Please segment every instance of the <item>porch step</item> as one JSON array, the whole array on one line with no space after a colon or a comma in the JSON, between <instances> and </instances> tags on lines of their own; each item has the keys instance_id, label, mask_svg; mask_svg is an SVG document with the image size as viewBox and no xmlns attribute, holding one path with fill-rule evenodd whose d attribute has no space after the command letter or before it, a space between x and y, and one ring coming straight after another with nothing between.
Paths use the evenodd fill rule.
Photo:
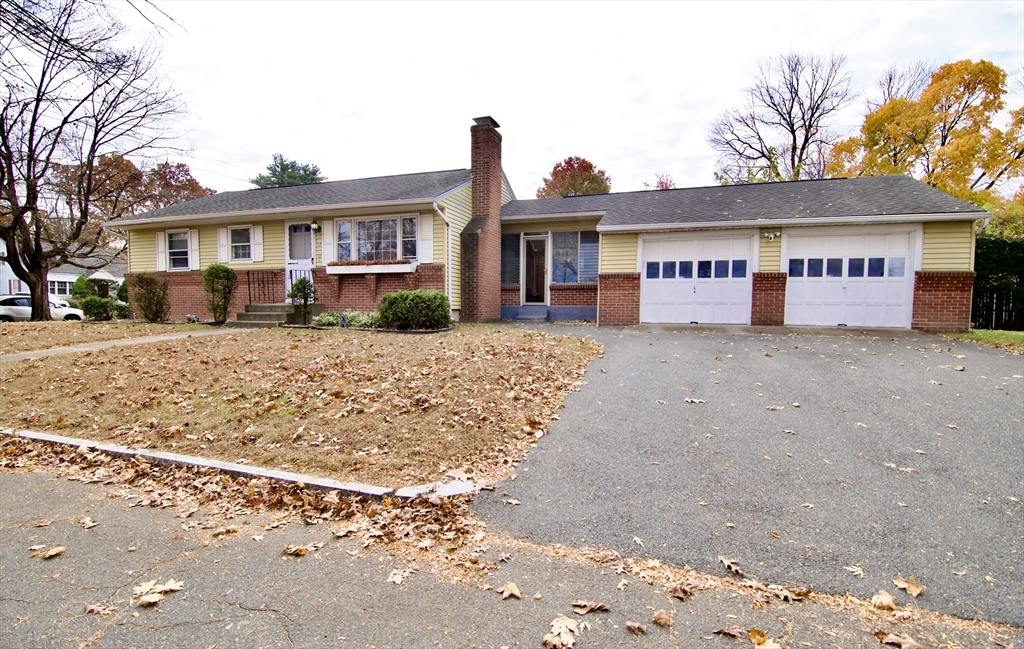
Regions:
<instances>
[{"instance_id":1,"label":"porch step","mask_svg":"<svg viewBox=\"0 0 1024 649\"><path fill-rule=\"evenodd\" d=\"M245 313L274 313L289 314L295 312L295 306L291 304L279 303L274 303L270 304L249 304L245 306Z\"/></svg>"},{"instance_id":2,"label":"porch step","mask_svg":"<svg viewBox=\"0 0 1024 649\"><path fill-rule=\"evenodd\" d=\"M270 311L264 312L260 311L256 312L249 311L241 313L237 313L235 318L239 321L260 322L258 321L275 322L288 322L291 312L286 312Z\"/></svg>"},{"instance_id":3,"label":"porch step","mask_svg":"<svg viewBox=\"0 0 1024 649\"><path fill-rule=\"evenodd\" d=\"M548 306L520 306L516 318L517 321L532 322L543 322L548 320Z\"/></svg>"},{"instance_id":4,"label":"porch step","mask_svg":"<svg viewBox=\"0 0 1024 649\"><path fill-rule=\"evenodd\" d=\"M238 328L277 328L281 322L276 321L252 320L230 320L226 322L226 326Z\"/></svg>"},{"instance_id":5,"label":"porch step","mask_svg":"<svg viewBox=\"0 0 1024 649\"><path fill-rule=\"evenodd\" d=\"M271 304L250 304L245 306L244 312L236 313L236 318L228 322L229 325L244 328L275 328L282 324L302 324L302 314L296 305L281 303L273 303ZM323 312L323 308L320 303L311 305L311 318Z\"/></svg>"}]
</instances>

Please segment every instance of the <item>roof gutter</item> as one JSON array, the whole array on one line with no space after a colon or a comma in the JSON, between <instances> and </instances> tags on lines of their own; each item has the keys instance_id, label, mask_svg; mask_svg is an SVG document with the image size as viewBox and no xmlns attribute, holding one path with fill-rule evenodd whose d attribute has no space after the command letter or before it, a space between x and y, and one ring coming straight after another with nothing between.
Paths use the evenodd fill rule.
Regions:
<instances>
[{"instance_id":1,"label":"roof gutter","mask_svg":"<svg viewBox=\"0 0 1024 649\"><path fill-rule=\"evenodd\" d=\"M579 212L557 213L530 215L514 215L501 217L501 222L519 222L540 221L555 220L578 219L601 218L605 216L606 211L594 211L590 212Z\"/></svg>"},{"instance_id":2,"label":"roof gutter","mask_svg":"<svg viewBox=\"0 0 1024 649\"><path fill-rule=\"evenodd\" d=\"M204 222L230 221L242 218L251 219L256 217L263 221L297 215L336 210L360 210L391 207L400 208L431 204L434 198L421 198L386 201L334 204L288 208L280 208L214 213L147 218L122 219L103 223L104 227L121 228L127 226L158 225L200 220Z\"/></svg>"},{"instance_id":3,"label":"roof gutter","mask_svg":"<svg viewBox=\"0 0 1024 649\"><path fill-rule=\"evenodd\" d=\"M678 230L746 228L755 227L801 226L879 223L897 223L931 221L960 221L982 219L989 216L988 212L980 212L883 215L791 218L783 219L766 219L729 222L717 221L703 222L619 225L598 225L596 229L600 232L632 232Z\"/></svg>"}]
</instances>

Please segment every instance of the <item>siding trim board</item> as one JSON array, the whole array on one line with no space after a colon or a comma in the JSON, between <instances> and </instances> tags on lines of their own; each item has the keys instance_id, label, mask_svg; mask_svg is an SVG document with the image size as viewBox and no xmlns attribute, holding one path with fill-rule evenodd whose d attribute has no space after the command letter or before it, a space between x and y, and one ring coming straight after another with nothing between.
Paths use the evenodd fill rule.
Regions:
<instances>
[{"instance_id":1,"label":"siding trim board","mask_svg":"<svg viewBox=\"0 0 1024 649\"><path fill-rule=\"evenodd\" d=\"M602 232L634 232L700 230L722 230L734 228L764 227L769 224L773 227L792 226L821 226L935 222L940 221L971 221L988 217L988 212L967 213L853 216L833 217L811 217L728 222L716 221L685 223L687 222L657 224L629 225L599 225L598 230Z\"/></svg>"}]
</instances>

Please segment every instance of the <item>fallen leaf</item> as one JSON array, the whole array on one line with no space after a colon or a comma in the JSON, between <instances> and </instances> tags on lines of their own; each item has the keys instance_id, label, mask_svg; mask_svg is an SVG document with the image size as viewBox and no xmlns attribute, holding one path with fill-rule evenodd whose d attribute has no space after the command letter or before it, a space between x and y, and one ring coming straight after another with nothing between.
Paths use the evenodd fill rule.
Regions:
<instances>
[{"instance_id":1,"label":"fallen leaf","mask_svg":"<svg viewBox=\"0 0 1024 649\"><path fill-rule=\"evenodd\" d=\"M953 369L955 371L965 371L965 367L963 366L954 366Z\"/></svg>"},{"instance_id":2,"label":"fallen leaf","mask_svg":"<svg viewBox=\"0 0 1024 649\"><path fill-rule=\"evenodd\" d=\"M256 541L260 541L263 539L263 535L261 535L257 534L259 535L254 535L252 538L252 540Z\"/></svg>"},{"instance_id":3,"label":"fallen leaf","mask_svg":"<svg viewBox=\"0 0 1024 649\"><path fill-rule=\"evenodd\" d=\"M720 635L740 639L747 635L745 630L737 626L731 626L733 627L724 628L716 630L712 633Z\"/></svg>"},{"instance_id":4,"label":"fallen leaf","mask_svg":"<svg viewBox=\"0 0 1024 649\"><path fill-rule=\"evenodd\" d=\"M51 525L54 521L51 519L42 519L34 522L34 527L42 528Z\"/></svg>"},{"instance_id":5,"label":"fallen leaf","mask_svg":"<svg viewBox=\"0 0 1024 649\"><path fill-rule=\"evenodd\" d=\"M894 619L901 620L907 620L913 617L913 611L903 610L905 611L896 611L893 615Z\"/></svg>"},{"instance_id":6,"label":"fallen leaf","mask_svg":"<svg viewBox=\"0 0 1024 649\"><path fill-rule=\"evenodd\" d=\"M689 588L682 585L677 584L669 586L666 593L671 597L684 601L692 595L693 591Z\"/></svg>"},{"instance_id":7,"label":"fallen leaf","mask_svg":"<svg viewBox=\"0 0 1024 649\"><path fill-rule=\"evenodd\" d=\"M786 434L795 435L797 434L795 430L789 429L785 429L782 431Z\"/></svg>"},{"instance_id":8,"label":"fallen leaf","mask_svg":"<svg viewBox=\"0 0 1024 649\"><path fill-rule=\"evenodd\" d=\"M667 614L665 610L657 610L653 615L653 622L658 625L663 627L667 627L672 626L674 621L672 617Z\"/></svg>"},{"instance_id":9,"label":"fallen leaf","mask_svg":"<svg viewBox=\"0 0 1024 649\"><path fill-rule=\"evenodd\" d=\"M57 546L41 554L41 558L45 560L51 559L58 556L62 555L66 551L66 547L62 546Z\"/></svg>"},{"instance_id":10,"label":"fallen leaf","mask_svg":"<svg viewBox=\"0 0 1024 649\"><path fill-rule=\"evenodd\" d=\"M748 637L752 644L756 645L760 645L764 643L767 639L767 633L760 629L756 628L749 628L747 632Z\"/></svg>"},{"instance_id":11,"label":"fallen leaf","mask_svg":"<svg viewBox=\"0 0 1024 649\"><path fill-rule=\"evenodd\" d=\"M892 580L892 581L898 588L906 591L911 596L915 598L917 597L926 590L925 586L917 584L914 577L912 575L907 581L898 576L897 578Z\"/></svg>"},{"instance_id":12,"label":"fallen leaf","mask_svg":"<svg viewBox=\"0 0 1024 649\"><path fill-rule=\"evenodd\" d=\"M506 499L502 500L503 503L509 505L520 505L520 501L519 501L515 499Z\"/></svg>"},{"instance_id":13,"label":"fallen leaf","mask_svg":"<svg viewBox=\"0 0 1024 649\"><path fill-rule=\"evenodd\" d=\"M151 593L138 598L137 604L148 607L156 604L164 598L164 595L160 593Z\"/></svg>"},{"instance_id":14,"label":"fallen leaf","mask_svg":"<svg viewBox=\"0 0 1024 649\"><path fill-rule=\"evenodd\" d=\"M626 629L635 636L639 636L644 634L648 631L644 625L631 621L627 621L625 624Z\"/></svg>"},{"instance_id":15,"label":"fallen leaf","mask_svg":"<svg viewBox=\"0 0 1024 649\"><path fill-rule=\"evenodd\" d=\"M880 644L897 646L901 649L923 649L922 645L917 642L913 638L906 634L898 633L892 633L884 631L873 632Z\"/></svg>"},{"instance_id":16,"label":"fallen leaf","mask_svg":"<svg viewBox=\"0 0 1024 649\"><path fill-rule=\"evenodd\" d=\"M238 526L232 524L231 526L219 528L213 532L212 537L215 540L220 540L228 535L237 533L239 530Z\"/></svg>"},{"instance_id":17,"label":"fallen leaf","mask_svg":"<svg viewBox=\"0 0 1024 649\"><path fill-rule=\"evenodd\" d=\"M782 409L782 407L774 405L770 405L765 407L765 409L769 411L777 411Z\"/></svg>"},{"instance_id":18,"label":"fallen leaf","mask_svg":"<svg viewBox=\"0 0 1024 649\"><path fill-rule=\"evenodd\" d=\"M152 581L145 582L133 588L133 596L138 597L142 596L150 592L156 584L157 580L150 580Z\"/></svg>"},{"instance_id":19,"label":"fallen leaf","mask_svg":"<svg viewBox=\"0 0 1024 649\"><path fill-rule=\"evenodd\" d=\"M729 559L723 555L718 555L718 561L724 565L726 569L740 576L744 576L744 573L735 561Z\"/></svg>"},{"instance_id":20,"label":"fallen leaf","mask_svg":"<svg viewBox=\"0 0 1024 649\"><path fill-rule=\"evenodd\" d=\"M414 565L410 565L403 569L394 569L388 576L387 581L394 583L397 585L401 585L404 580L418 571L418 567Z\"/></svg>"},{"instance_id":21,"label":"fallen leaf","mask_svg":"<svg viewBox=\"0 0 1024 649\"><path fill-rule=\"evenodd\" d=\"M89 614L102 615L106 615L110 613L109 610L101 606L96 605L84 604L84 613Z\"/></svg>"},{"instance_id":22,"label":"fallen leaf","mask_svg":"<svg viewBox=\"0 0 1024 649\"><path fill-rule=\"evenodd\" d=\"M156 593L176 592L182 590L184 585L183 581L178 581L173 578L169 578L165 584L152 586L151 592Z\"/></svg>"},{"instance_id":23,"label":"fallen leaf","mask_svg":"<svg viewBox=\"0 0 1024 649\"><path fill-rule=\"evenodd\" d=\"M44 544L40 544L38 545L34 545L29 547L29 551L32 552L36 552L46 547L46 545Z\"/></svg>"},{"instance_id":24,"label":"fallen leaf","mask_svg":"<svg viewBox=\"0 0 1024 649\"><path fill-rule=\"evenodd\" d=\"M508 562L512 560L512 555L508 553L503 553L499 554L498 559L501 562Z\"/></svg>"},{"instance_id":25,"label":"fallen leaf","mask_svg":"<svg viewBox=\"0 0 1024 649\"><path fill-rule=\"evenodd\" d=\"M538 592L533 595L533 599L537 601L539 601L543 599L542 593Z\"/></svg>"},{"instance_id":26,"label":"fallen leaf","mask_svg":"<svg viewBox=\"0 0 1024 649\"><path fill-rule=\"evenodd\" d=\"M643 547L644 545L644 541L638 537L634 536L633 539L634 544L639 545L637 546Z\"/></svg>"},{"instance_id":27,"label":"fallen leaf","mask_svg":"<svg viewBox=\"0 0 1024 649\"><path fill-rule=\"evenodd\" d=\"M655 401L660 405L666 405L668 401L660 400Z\"/></svg>"},{"instance_id":28,"label":"fallen leaf","mask_svg":"<svg viewBox=\"0 0 1024 649\"><path fill-rule=\"evenodd\" d=\"M874 607L884 610L895 610L897 607L897 600L885 590L881 590L871 598L871 602Z\"/></svg>"},{"instance_id":29,"label":"fallen leaf","mask_svg":"<svg viewBox=\"0 0 1024 649\"><path fill-rule=\"evenodd\" d=\"M802 405L798 402L794 402L793 404L792 402L792 407L796 408L800 408L801 406Z\"/></svg>"},{"instance_id":30,"label":"fallen leaf","mask_svg":"<svg viewBox=\"0 0 1024 649\"><path fill-rule=\"evenodd\" d=\"M579 629L577 623L570 618L561 615L551 622L551 632L545 635L542 640L542 646L548 649L562 649L574 647L575 638L579 633Z\"/></svg>"},{"instance_id":31,"label":"fallen leaf","mask_svg":"<svg viewBox=\"0 0 1024 649\"><path fill-rule=\"evenodd\" d=\"M573 601L571 605L575 613L579 615L584 615L593 612L605 612L609 610L607 606L600 602L584 600Z\"/></svg>"},{"instance_id":32,"label":"fallen leaf","mask_svg":"<svg viewBox=\"0 0 1024 649\"><path fill-rule=\"evenodd\" d=\"M853 576L860 577L864 577L863 569L859 566L844 566L844 569L851 572Z\"/></svg>"},{"instance_id":33,"label":"fallen leaf","mask_svg":"<svg viewBox=\"0 0 1024 649\"><path fill-rule=\"evenodd\" d=\"M282 554L296 556L305 556L307 553L307 547L303 545L288 545L282 552Z\"/></svg>"},{"instance_id":34,"label":"fallen leaf","mask_svg":"<svg viewBox=\"0 0 1024 649\"><path fill-rule=\"evenodd\" d=\"M629 583L630 582L626 579L624 578L620 580L620 581L617 585L617 590L621 590L619 591L625 590Z\"/></svg>"},{"instance_id":35,"label":"fallen leaf","mask_svg":"<svg viewBox=\"0 0 1024 649\"><path fill-rule=\"evenodd\" d=\"M514 582L506 582L501 588L496 591L497 593L501 594L503 600L513 597L519 600L523 599L521 593L517 586Z\"/></svg>"},{"instance_id":36,"label":"fallen leaf","mask_svg":"<svg viewBox=\"0 0 1024 649\"><path fill-rule=\"evenodd\" d=\"M98 523L93 521L90 517L86 517L82 519L81 518L80 523L84 529L90 529L98 525Z\"/></svg>"},{"instance_id":37,"label":"fallen leaf","mask_svg":"<svg viewBox=\"0 0 1024 649\"><path fill-rule=\"evenodd\" d=\"M947 424L946 427L952 429L960 429L960 426L954 423L949 423L951 424Z\"/></svg>"},{"instance_id":38,"label":"fallen leaf","mask_svg":"<svg viewBox=\"0 0 1024 649\"><path fill-rule=\"evenodd\" d=\"M706 403L706 400L702 399L692 398L685 398L684 401L685 403L698 404L702 403Z\"/></svg>"}]
</instances>

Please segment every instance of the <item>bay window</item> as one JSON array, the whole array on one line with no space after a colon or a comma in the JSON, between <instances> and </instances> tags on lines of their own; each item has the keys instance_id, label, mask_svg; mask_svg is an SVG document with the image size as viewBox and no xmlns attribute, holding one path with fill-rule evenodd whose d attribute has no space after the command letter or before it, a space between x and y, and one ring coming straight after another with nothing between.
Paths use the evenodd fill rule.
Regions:
<instances>
[{"instance_id":1,"label":"bay window","mask_svg":"<svg viewBox=\"0 0 1024 649\"><path fill-rule=\"evenodd\" d=\"M383 261L406 260L412 261L417 259L417 216L376 219L340 220L335 221L336 253L338 261Z\"/></svg>"}]
</instances>

